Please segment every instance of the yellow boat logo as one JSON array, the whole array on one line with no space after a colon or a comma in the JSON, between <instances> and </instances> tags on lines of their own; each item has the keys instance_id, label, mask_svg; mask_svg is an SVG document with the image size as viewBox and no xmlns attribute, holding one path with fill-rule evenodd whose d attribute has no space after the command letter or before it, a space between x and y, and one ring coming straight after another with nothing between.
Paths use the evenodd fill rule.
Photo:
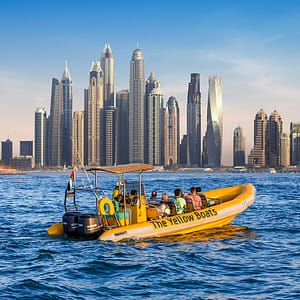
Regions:
<instances>
[{"instance_id":1,"label":"yellow boat logo","mask_svg":"<svg viewBox=\"0 0 300 300\"><path fill-rule=\"evenodd\" d=\"M189 214L179 215L163 219L155 220L150 221L154 228L155 229L165 228L170 226L174 226L182 224L184 224L211 217L215 216L219 213L214 209L208 209L204 211L195 211Z\"/></svg>"}]
</instances>

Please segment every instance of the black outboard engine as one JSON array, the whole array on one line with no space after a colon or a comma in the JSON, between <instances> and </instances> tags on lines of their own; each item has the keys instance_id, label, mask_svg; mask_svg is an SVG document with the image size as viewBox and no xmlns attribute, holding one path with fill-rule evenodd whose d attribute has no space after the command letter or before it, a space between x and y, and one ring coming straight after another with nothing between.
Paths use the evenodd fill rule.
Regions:
<instances>
[{"instance_id":1,"label":"black outboard engine","mask_svg":"<svg viewBox=\"0 0 300 300\"><path fill-rule=\"evenodd\" d=\"M80 212L76 211L68 211L70 212L66 212L63 216L63 225L64 233L68 236L74 237L78 237L79 236L78 229L78 218L81 214Z\"/></svg>"},{"instance_id":2,"label":"black outboard engine","mask_svg":"<svg viewBox=\"0 0 300 300\"><path fill-rule=\"evenodd\" d=\"M98 238L102 230L102 225L100 221L100 217L96 214L90 214L86 213L88 214L81 214L78 218L78 230L79 236L84 238L87 239L94 239Z\"/></svg>"}]
</instances>

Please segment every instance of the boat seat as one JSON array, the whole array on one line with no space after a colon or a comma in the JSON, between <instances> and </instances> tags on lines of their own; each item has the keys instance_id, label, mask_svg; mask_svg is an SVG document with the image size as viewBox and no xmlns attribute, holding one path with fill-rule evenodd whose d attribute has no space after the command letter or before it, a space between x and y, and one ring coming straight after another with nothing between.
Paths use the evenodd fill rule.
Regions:
<instances>
[{"instance_id":1,"label":"boat seat","mask_svg":"<svg viewBox=\"0 0 300 300\"><path fill-rule=\"evenodd\" d=\"M187 202L186 205L185 212L190 212L194 211L194 206L192 202Z\"/></svg>"},{"instance_id":2,"label":"boat seat","mask_svg":"<svg viewBox=\"0 0 300 300\"><path fill-rule=\"evenodd\" d=\"M202 208L207 208L209 206L208 203L207 199L205 195L201 193L197 194L200 196L202 204Z\"/></svg>"},{"instance_id":3,"label":"boat seat","mask_svg":"<svg viewBox=\"0 0 300 300\"><path fill-rule=\"evenodd\" d=\"M155 205L148 205L148 208L147 206L146 211L147 219L150 220L158 219L159 218L159 214L158 209Z\"/></svg>"}]
</instances>

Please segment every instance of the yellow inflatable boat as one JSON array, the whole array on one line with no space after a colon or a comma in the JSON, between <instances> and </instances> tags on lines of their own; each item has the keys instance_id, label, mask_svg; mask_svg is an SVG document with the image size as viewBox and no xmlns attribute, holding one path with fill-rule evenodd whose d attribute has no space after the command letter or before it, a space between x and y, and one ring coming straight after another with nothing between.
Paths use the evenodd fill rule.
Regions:
<instances>
[{"instance_id":1,"label":"yellow inflatable boat","mask_svg":"<svg viewBox=\"0 0 300 300\"><path fill-rule=\"evenodd\" d=\"M57 223L51 226L48 230L48 234L57 236L62 235L84 239L96 239L114 241L119 241L125 239L135 239L184 234L223 226L229 224L236 216L244 211L255 201L256 191L252 184L245 184L237 186L227 187L209 191L203 192L201 196L202 200L202 209L196 210L189 206L182 214L177 214L174 204L172 200L167 203L149 203L146 198L144 185L141 180L141 176L142 172L153 169L153 165L141 164L133 164L118 166L93 168L89 169L95 176L95 181L97 184L97 172L101 171L113 173L119 176L114 193L114 199L110 199L104 195L102 196L98 195L98 188L90 188L94 194L96 206L95 213L84 213L79 211L77 207L75 195L80 188L69 184L65 194L65 212L62 218L62 222ZM125 178L125 174L131 172L137 172L138 180L133 182L128 182ZM70 197L73 200L71 205L67 205Z\"/></svg>"}]
</instances>

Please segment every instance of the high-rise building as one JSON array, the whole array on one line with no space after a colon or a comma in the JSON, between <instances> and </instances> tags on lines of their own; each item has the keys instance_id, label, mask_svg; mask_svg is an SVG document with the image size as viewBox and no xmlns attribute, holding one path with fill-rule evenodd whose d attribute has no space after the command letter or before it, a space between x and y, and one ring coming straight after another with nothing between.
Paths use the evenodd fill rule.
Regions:
<instances>
[{"instance_id":1,"label":"high-rise building","mask_svg":"<svg viewBox=\"0 0 300 300\"><path fill-rule=\"evenodd\" d=\"M50 113L48 124L49 128L48 135L48 165L54 167L64 166L64 165L68 166L72 164L72 113L73 97L71 76L67 66L66 66L60 81L54 77L52 80L51 102Z\"/></svg>"},{"instance_id":2,"label":"high-rise building","mask_svg":"<svg viewBox=\"0 0 300 300\"><path fill-rule=\"evenodd\" d=\"M238 166L245 166L245 138L243 129L239 126L234 129L233 140L233 164L235 167Z\"/></svg>"},{"instance_id":3,"label":"high-rise building","mask_svg":"<svg viewBox=\"0 0 300 300\"><path fill-rule=\"evenodd\" d=\"M160 83L156 78L155 74L152 72L151 72L149 77L146 82L145 91L145 104L144 111L145 109L144 120L145 127L144 130L144 134L145 154L144 152L145 161L147 162L149 161L148 152L149 148L148 139L148 116L149 118L148 113L149 112L148 107L149 104L148 97L152 91L153 90L157 88L158 89L160 89ZM150 115L150 117L149 121L153 123Z\"/></svg>"},{"instance_id":4,"label":"high-rise building","mask_svg":"<svg viewBox=\"0 0 300 300\"><path fill-rule=\"evenodd\" d=\"M20 141L20 156L33 156L33 141Z\"/></svg>"},{"instance_id":5,"label":"high-rise building","mask_svg":"<svg viewBox=\"0 0 300 300\"><path fill-rule=\"evenodd\" d=\"M180 132L180 119L179 108L177 100L175 97L171 96L168 100L166 107L164 110L164 165L168 168L173 168L179 165L179 154Z\"/></svg>"},{"instance_id":6,"label":"high-rise building","mask_svg":"<svg viewBox=\"0 0 300 300\"><path fill-rule=\"evenodd\" d=\"M255 167L264 167L266 163L266 146L267 124L267 114L262 110L264 109L260 109L257 113L255 117L254 124L254 146L250 152L249 156L248 157L248 164L249 164Z\"/></svg>"},{"instance_id":7,"label":"high-rise building","mask_svg":"<svg viewBox=\"0 0 300 300\"><path fill-rule=\"evenodd\" d=\"M180 147L179 158L180 164L182 167L186 167L187 165L187 136L185 133L182 138L180 143Z\"/></svg>"},{"instance_id":8,"label":"high-rise building","mask_svg":"<svg viewBox=\"0 0 300 300\"><path fill-rule=\"evenodd\" d=\"M145 161L153 165L162 165L163 151L163 96L160 90L160 84L152 71L146 83L146 101L145 108L146 115L145 120L145 130L146 128L145 137Z\"/></svg>"},{"instance_id":9,"label":"high-rise building","mask_svg":"<svg viewBox=\"0 0 300 300\"><path fill-rule=\"evenodd\" d=\"M300 123L298 122L291 122L290 125L290 164L294 166L300 165Z\"/></svg>"},{"instance_id":10,"label":"high-rise building","mask_svg":"<svg viewBox=\"0 0 300 300\"><path fill-rule=\"evenodd\" d=\"M290 165L290 139L287 133L282 133L281 138L281 143L280 141L281 146L280 153L280 166L285 167L289 167Z\"/></svg>"},{"instance_id":11,"label":"high-rise building","mask_svg":"<svg viewBox=\"0 0 300 300\"><path fill-rule=\"evenodd\" d=\"M101 132L102 139L101 162L101 164L107 166L111 166L115 164L116 162L116 141L117 137L116 133L116 108L112 106L107 106L107 107L103 109L101 114L102 122L102 134Z\"/></svg>"},{"instance_id":12,"label":"high-rise building","mask_svg":"<svg viewBox=\"0 0 300 300\"><path fill-rule=\"evenodd\" d=\"M52 78L51 102L49 121L48 142L48 165L53 167L57 167L62 166L62 159L63 125L63 98L62 85L57 78Z\"/></svg>"},{"instance_id":13,"label":"high-rise building","mask_svg":"<svg viewBox=\"0 0 300 300\"><path fill-rule=\"evenodd\" d=\"M208 102L207 111L207 126L206 133L204 141L206 153L202 156L206 159L202 164L207 167L218 168L221 166L222 147L223 127L223 114L222 91L221 78L217 76L210 76L209 79Z\"/></svg>"},{"instance_id":14,"label":"high-rise building","mask_svg":"<svg viewBox=\"0 0 300 300\"><path fill-rule=\"evenodd\" d=\"M1 144L2 156L2 160L6 166L9 165L12 158L13 150L13 144L11 140L9 139L5 140L7 141L2 141Z\"/></svg>"},{"instance_id":15,"label":"high-rise building","mask_svg":"<svg viewBox=\"0 0 300 300\"><path fill-rule=\"evenodd\" d=\"M62 165L71 166L72 164L72 119L73 101L73 97L72 82L70 73L66 64L62 77L61 82L62 87L63 113L63 120L62 124L63 128L62 145Z\"/></svg>"},{"instance_id":16,"label":"high-rise building","mask_svg":"<svg viewBox=\"0 0 300 300\"><path fill-rule=\"evenodd\" d=\"M47 163L47 119L46 110L43 108L37 108L35 112L35 125L34 129L35 133L34 132L35 137L34 142L34 153L35 167L39 168L43 168Z\"/></svg>"},{"instance_id":17,"label":"high-rise building","mask_svg":"<svg viewBox=\"0 0 300 300\"><path fill-rule=\"evenodd\" d=\"M200 74L196 73L191 73L191 80L188 86L187 105L187 140L188 138L187 145L187 163L188 167L201 167L201 103L200 80Z\"/></svg>"},{"instance_id":18,"label":"high-rise building","mask_svg":"<svg viewBox=\"0 0 300 300\"><path fill-rule=\"evenodd\" d=\"M68 68L66 66L62 76L62 80L60 81L54 77L52 80L51 104L49 120L48 143L48 162L49 166L57 167L65 165L72 165L72 105L73 101L72 88L72 82Z\"/></svg>"},{"instance_id":19,"label":"high-rise building","mask_svg":"<svg viewBox=\"0 0 300 300\"><path fill-rule=\"evenodd\" d=\"M266 164L270 167L276 167L280 166L280 152L281 154L280 147L280 140L282 133L282 122L281 117L278 112L275 109L270 115L267 124L267 137L266 141L267 143L266 148L267 146L266 153Z\"/></svg>"},{"instance_id":20,"label":"high-rise building","mask_svg":"<svg viewBox=\"0 0 300 300\"><path fill-rule=\"evenodd\" d=\"M82 111L74 111L73 115L72 126L72 166L76 166L78 168L83 167L84 151L84 112Z\"/></svg>"},{"instance_id":21,"label":"high-rise building","mask_svg":"<svg viewBox=\"0 0 300 300\"><path fill-rule=\"evenodd\" d=\"M116 141L117 155L117 164L127 164L129 160L129 120L128 116L129 106L129 90L122 90L117 92L116 96L117 118L117 137Z\"/></svg>"},{"instance_id":22,"label":"high-rise building","mask_svg":"<svg viewBox=\"0 0 300 300\"><path fill-rule=\"evenodd\" d=\"M103 107L103 73L99 61L94 61L90 70L89 84L88 89L85 89L84 97L85 106L84 104L85 118L85 164L90 166L94 165L100 165L101 161L101 125L100 114Z\"/></svg>"},{"instance_id":23,"label":"high-rise building","mask_svg":"<svg viewBox=\"0 0 300 300\"><path fill-rule=\"evenodd\" d=\"M144 135L144 128L145 124L144 120L145 116L145 86L144 63L144 59L142 51L139 49L135 49L133 53L132 58L130 64L130 78L129 101L129 163L139 163L144 162L144 144L145 140Z\"/></svg>"},{"instance_id":24,"label":"high-rise building","mask_svg":"<svg viewBox=\"0 0 300 300\"><path fill-rule=\"evenodd\" d=\"M109 44L105 44L104 48L101 55L101 59L100 62L103 73L103 90L104 94L103 98L104 102L104 107L113 106L114 106L114 60L111 48Z\"/></svg>"}]
</instances>

